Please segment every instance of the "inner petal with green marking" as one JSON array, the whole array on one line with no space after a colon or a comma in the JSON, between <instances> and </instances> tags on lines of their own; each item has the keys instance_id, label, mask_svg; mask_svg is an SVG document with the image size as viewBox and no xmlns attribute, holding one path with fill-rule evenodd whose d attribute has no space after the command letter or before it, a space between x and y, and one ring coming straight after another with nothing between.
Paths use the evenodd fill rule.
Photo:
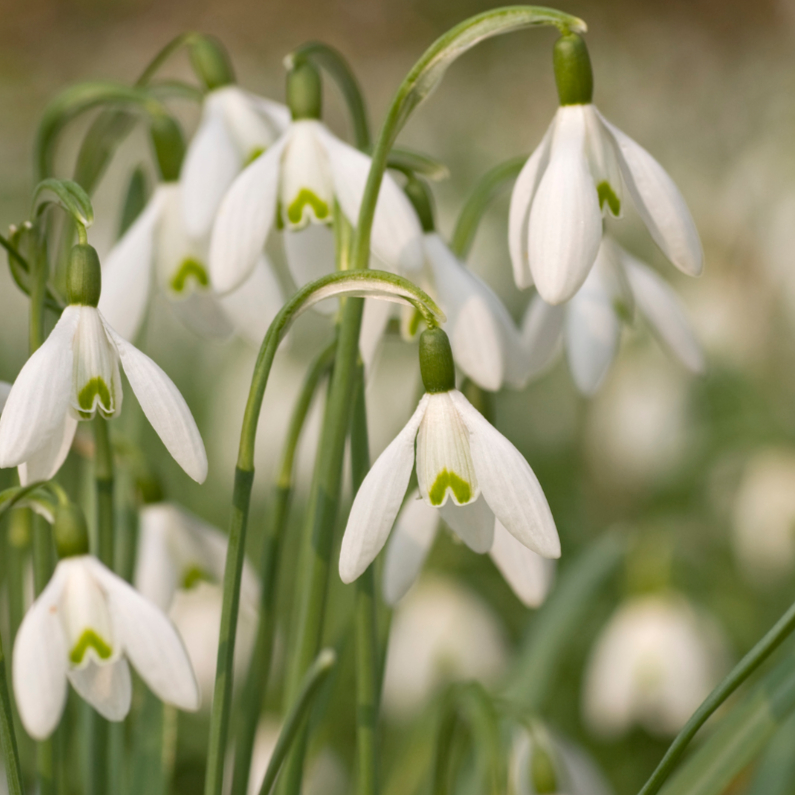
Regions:
<instances>
[{"instance_id":1,"label":"inner petal with green marking","mask_svg":"<svg viewBox=\"0 0 795 795\"><path fill-rule=\"evenodd\" d=\"M203 582L214 582L214 578L203 568L196 563L186 568L183 572L181 582L181 587L185 590L189 590L197 586Z\"/></svg>"},{"instance_id":2,"label":"inner petal with green marking","mask_svg":"<svg viewBox=\"0 0 795 795\"><path fill-rule=\"evenodd\" d=\"M79 414L84 419L91 419L98 409L103 416L108 417L112 416L114 412L114 403L112 390L100 376L94 376L80 390L78 394Z\"/></svg>"},{"instance_id":3,"label":"inner petal with green marking","mask_svg":"<svg viewBox=\"0 0 795 795\"><path fill-rule=\"evenodd\" d=\"M607 180L601 182L597 185L597 189L600 207L604 211L606 204L611 214L616 217L620 214L621 208L621 202L618 196Z\"/></svg>"},{"instance_id":4,"label":"inner petal with green marking","mask_svg":"<svg viewBox=\"0 0 795 795\"><path fill-rule=\"evenodd\" d=\"M329 205L308 188L302 188L287 208L287 223L292 227L304 226L310 221L312 216L319 222L325 222L330 220L330 212Z\"/></svg>"},{"instance_id":5,"label":"inner petal with green marking","mask_svg":"<svg viewBox=\"0 0 795 795\"><path fill-rule=\"evenodd\" d=\"M171 290L178 294L182 294L190 288L191 284L195 285L195 289L208 289L209 285L209 277L206 269L203 263L193 257L188 257L182 261L179 267L169 281L169 286Z\"/></svg>"},{"instance_id":6,"label":"inner petal with green marking","mask_svg":"<svg viewBox=\"0 0 795 795\"><path fill-rule=\"evenodd\" d=\"M112 650L111 645L107 642L96 632L92 629L85 629L80 637L69 653L69 658L71 663L76 666L81 664L86 654L92 649L97 660L108 660L112 655Z\"/></svg>"},{"instance_id":7,"label":"inner petal with green marking","mask_svg":"<svg viewBox=\"0 0 795 795\"><path fill-rule=\"evenodd\" d=\"M445 468L438 474L436 479L429 490L429 495L431 503L436 506L442 505L444 501L446 493L449 489L457 503L462 504L468 503L471 499L472 490L470 484L464 480L454 472L450 472Z\"/></svg>"}]
</instances>

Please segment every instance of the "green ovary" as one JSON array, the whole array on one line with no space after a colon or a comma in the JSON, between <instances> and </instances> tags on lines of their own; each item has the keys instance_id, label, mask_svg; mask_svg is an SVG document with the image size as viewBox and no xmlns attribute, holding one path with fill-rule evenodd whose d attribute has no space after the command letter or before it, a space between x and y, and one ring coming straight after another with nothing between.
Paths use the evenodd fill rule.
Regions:
<instances>
[{"instance_id":1,"label":"green ovary","mask_svg":"<svg viewBox=\"0 0 795 795\"><path fill-rule=\"evenodd\" d=\"M318 221L323 221L329 217L329 209L328 204L317 197L313 192L306 188L302 188L295 199L287 209L287 217L289 222L294 225L302 223L304 206L308 205L312 208L313 214Z\"/></svg>"},{"instance_id":2,"label":"green ovary","mask_svg":"<svg viewBox=\"0 0 795 795\"><path fill-rule=\"evenodd\" d=\"M75 665L79 665L82 661L89 648L93 648L101 660L106 660L110 658L112 654L112 649L93 629L86 629L81 636L71 651L69 655L70 662Z\"/></svg>"},{"instance_id":3,"label":"green ovary","mask_svg":"<svg viewBox=\"0 0 795 795\"><path fill-rule=\"evenodd\" d=\"M464 504L470 501L472 494L472 489L471 485L454 472L450 472L445 468L437 475L436 479L428 493L431 503L436 506L440 506L443 503L447 489L451 490L457 503Z\"/></svg>"},{"instance_id":4,"label":"green ovary","mask_svg":"<svg viewBox=\"0 0 795 795\"><path fill-rule=\"evenodd\" d=\"M600 208L604 207L606 202L610 211L613 216L618 216L621 208L621 201L615 193L610 185L607 181L602 181L597 187L598 196Z\"/></svg>"},{"instance_id":5,"label":"green ovary","mask_svg":"<svg viewBox=\"0 0 795 795\"><path fill-rule=\"evenodd\" d=\"M95 408L95 400L98 396L102 413L108 417L113 413L111 391L105 382L101 377L97 376L88 381L79 392L78 396L79 414L85 419L90 419L94 412Z\"/></svg>"},{"instance_id":6,"label":"green ovary","mask_svg":"<svg viewBox=\"0 0 795 795\"><path fill-rule=\"evenodd\" d=\"M198 260L191 258L186 258L181 264L178 270L171 279L169 284L171 289L176 293L180 293L184 292L188 284L189 280L194 280L198 286L205 289L209 287L209 278L206 270L202 264Z\"/></svg>"}]
</instances>

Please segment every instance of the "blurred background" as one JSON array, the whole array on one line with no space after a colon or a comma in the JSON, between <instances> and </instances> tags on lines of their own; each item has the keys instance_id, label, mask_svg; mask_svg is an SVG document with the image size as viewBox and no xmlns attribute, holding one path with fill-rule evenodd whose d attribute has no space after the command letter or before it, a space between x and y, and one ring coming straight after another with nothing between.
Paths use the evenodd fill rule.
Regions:
<instances>
[{"instance_id":1,"label":"blurred background","mask_svg":"<svg viewBox=\"0 0 795 795\"><path fill-rule=\"evenodd\" d=\"M661 756L670 733L637 725L609 738L582 720L583 671L597 637L621 602L660 585L678 591L720 628L723 670L753 644L791 601L795 550L795 278L795 67L795 1L571 0L560 8L585 19L595 76L595 102L607 118L653 153L680 186L695 217L706 251L705 276L694 281L678 273L665 260L634 213L611 227L627 249L659 270L680 293L708 358L706 375L694 378L662 351L641 322L625 331L618 359L596 399L578 397L564 362L522 392L502 392L496 399L496 423L526 455L545 489L562 537L561 576L579 552L610 529L632 538L628 563L592 607L555 677L544 716L556 730L589 749L618 795L635 792ZM157 50L176 34L190 29L216 34L230 50L241 86L276 100L284 100L283 55L307 40L320 39L341 49L361 81L375 129L404 74L433 39L466 16L498 4L471 0L373 1L133 0L68 2L3 0L0 30L0 227L25 219L33 182L32 155L36 126L46 103L71 82L104 78L132 82ZM414 116L399 141L447 164L452 176L435 186L441 233L449 235L463 200L478 177L501 160L534 150L558 106L551 66L552 30L530 30L487 42L455 64L436 93ZM194 411L208 447L211 474L202 488L187 480L128 402L119 426L140 435L165 483L167 494L220 528L227 523L239 428L256 350L240 340L224 344L197 340L175 322L163 300L155 303L140 345L174 378ZM507 660L535 617L517 601L493 567L441 534L428 568L480 605L464 614L460 630L482 638L466 616L488 614L488 644ZM279 445L305 366L328 335L328 320L314 315L301 321L278 362L261 418L252 551L256 549ZM412 412L417 388L416 348L395 338L386 342L368 394L372 452L379 453ZM530 298L513 285L506 242L507 191L485 218L468 264L492 285L518 322ZM0 271L0 380L12 381L27 356L26 299ZM92 242L107 252L118 225L119 197L133 166L149 155L133 136L99 188ZM338 768L351 769L351 714L344 714L330 739ZM298 489L308 489L318 422L316 410L301 447ZM408 733L401 716L387 730L386 768L399 765ZM349 594L332 575L331 637L347 619ZM326 120L339 135L348 135L346 113L333 87L327 87ZM198 121L198 108L183 102L174 106L189 133ZM165 73L191 79L186 58L172 60ZM186 741L185 760L201 759L200 740ZM498 676L501 662L489 658L489 675ZM299 527L302 500L297 499L293 525ZM178 789L190 793L190 772ZM75 146L64 142L64 163ZM735 785L742 792L753 770Z\"/></svg>"}]
</instances>

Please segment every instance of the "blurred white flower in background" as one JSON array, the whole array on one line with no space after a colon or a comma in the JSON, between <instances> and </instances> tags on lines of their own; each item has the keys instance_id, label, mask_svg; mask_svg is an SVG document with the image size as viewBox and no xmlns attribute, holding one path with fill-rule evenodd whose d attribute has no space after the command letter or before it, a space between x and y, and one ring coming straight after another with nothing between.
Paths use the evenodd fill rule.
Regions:
<instances>
[{"instance_id":1,"label":"blurred white flower in background","mask_svg":"<svg viewBox=\"0 0 795 795\"><path fill-rule=\"evenodd\" d=\"M603 630L592 651L585 670L583 710L584 718L593 731L606 736L619 736L636 723L653 735L671 735L676 733L718 682L726 667L727 645L723 633L712 617L694 608L684 597L672 592L633 597L619 607Z\"/></svg>"},{"instance_id":2,"label":"blurred white flower in background","mask_svg":"<svg viewBox=\"0 0 795 795\"><path fill-rule=\"evenodd\" d=\"M523 727L515 732L509 765L510 791L514 795L611 795L612 789L594 761L583 749L541 726L536 725L532 732Z\"/></svg>"},{"instance_id":3,"label":"blurred white flower in background","mask_svg":"<svg viewBox=\"0 0 795 795\"><path fill-rule=\"evenodd\" d=\"M452 580L436 577L423 579L396 608L391 628L384 683L383 706L387 716L402 721L416 714L439 687L454 680L477 679L487 684L495 680L505 668L508 651L501 624L489 607L469 589Z\"/></svg>"},{"instance_id":4,"label":"blurred white flower in background","mask_svg":"<svg viewBox=\"0 0 795 795\"><path fill-rule=\"evenodd\" d=\"M741 479L735 494L732 507L733 543L735 554L745 574L758 585L765 585L778 581L792 571L795 561L795 452L784 449L764 449L755 453L744 466Z\"/></svg>"}]
</instances>

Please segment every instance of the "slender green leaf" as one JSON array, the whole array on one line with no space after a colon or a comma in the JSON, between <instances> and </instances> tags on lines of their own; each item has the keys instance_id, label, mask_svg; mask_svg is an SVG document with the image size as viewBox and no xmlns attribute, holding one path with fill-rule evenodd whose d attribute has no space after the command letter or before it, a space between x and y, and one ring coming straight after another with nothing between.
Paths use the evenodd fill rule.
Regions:
<instances>
[{"instance_id":1,"label":"slender green leaf","mask_svg":"<svg viewBox=\"0 0 795 795\"><path fill-rule=\"evenodd\" d=\"M789 719L781 726L765 750L755 771L746 795L791 795L795 790L795 725L795 715L791 715Z\"/></svg>"},{"instance_id":2,"label":"slender green leaf","mask_svg":"<svg viewBox=\"0 0 795 795\"><path fill-rule=\"evenodd\" d=\"M145 207L148 197L148 192L146 176L144 170L139 166L133 172L130 178L128 185L121 216L119 230L119 237L121 237L129 228Z\"/></svg>"},{"instance_id":3,"label":"slender green leaf","mask_svg":"<svg viewBox=\"0 0 795 795\"><path fill-rule=\"evenodd\" d=\"M78 183L90 194L94 191L118 145L129 135L135 124L136 118L134 114L124 110L107 110L100 113L92 123L82 142L74 172L74 180Z\"/></svg>"},{"instance_id":4,"label":"slender green leaf","mask_svg":"<svg viewBox=\"0 0 795 795\"><path fill-rule=\"evenodd\" d=\"M433 181L439 181L449 178L450 172L446 165L423 154L404 149L394 148L390 153L387 163L388 167L405 173L409 175L413 174L421 176Z\"/></svg>"}]
</instances>

